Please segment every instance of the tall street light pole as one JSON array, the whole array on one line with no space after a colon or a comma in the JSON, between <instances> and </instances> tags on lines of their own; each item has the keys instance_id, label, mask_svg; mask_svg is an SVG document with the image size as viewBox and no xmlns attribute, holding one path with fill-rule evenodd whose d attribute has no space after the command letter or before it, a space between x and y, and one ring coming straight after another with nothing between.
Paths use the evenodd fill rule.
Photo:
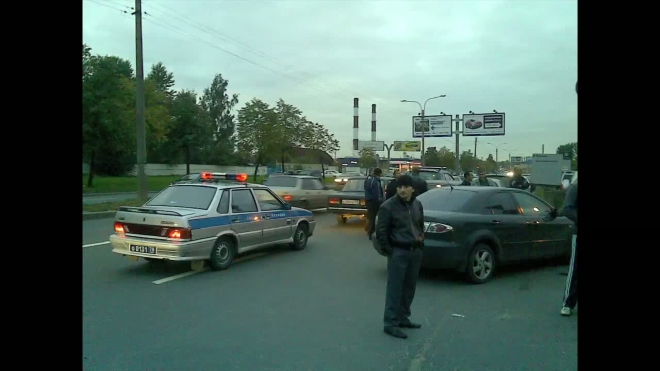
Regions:
<instances>
[{"instance_id":1,"label":"tall street light pole","mask_svg":"<svg viewBox=\"0 0 660 371\"><path fill-rule=\"evenodd\" d=\"M401 102L415 103L418 104L421 110L422 137L421 146L421 165L424 166L425 162L425 127L426 129L425 120L425 107L428 102L433 99L442 98L446 97L446 95L440 95L433 97L429 98L425 101L423 105L417 101L405 100L401 100Z\"/></svg>"},{"instance_id":2,"label":"tall street light pole","mask_svg":"<svg viewBox=\"0 0 660 371\"><path fill-rule=\"evenodd\" d=\"M491 143L490 142L486 144L492 145L496 147L496 156L495 158L497 164L498 162L498 158L499 146L507 144L508 143L501 143L499 144Z\"/></svg>"}]
</instances>

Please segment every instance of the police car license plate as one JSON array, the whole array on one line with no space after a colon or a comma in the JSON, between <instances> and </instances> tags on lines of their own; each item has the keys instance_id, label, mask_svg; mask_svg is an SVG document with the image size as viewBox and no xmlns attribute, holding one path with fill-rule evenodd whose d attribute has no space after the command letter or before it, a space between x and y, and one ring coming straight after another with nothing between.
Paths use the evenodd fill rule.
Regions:
<instances>
[{"instance_id":1,"label":"police car license plate","mask_svg":"<svg viewBox=\"0 0 660 371\"><path fill-rule=\"evenodd\" d=\"M359 203L359 201L357 200L342 200L342 204L351 205L358 205Z\"/></svg>"},{"instance_id":2,"label":"police car license plate","mask_svg":"<svg viewBox=\"0 0 660 371\"><path fill-rule=\"evenodd\" d=\"M130 245L129 247L129 251L133 252L149 254L157 254L157 250L155 247L136 245Z\"/></svg>"}]
</instances>

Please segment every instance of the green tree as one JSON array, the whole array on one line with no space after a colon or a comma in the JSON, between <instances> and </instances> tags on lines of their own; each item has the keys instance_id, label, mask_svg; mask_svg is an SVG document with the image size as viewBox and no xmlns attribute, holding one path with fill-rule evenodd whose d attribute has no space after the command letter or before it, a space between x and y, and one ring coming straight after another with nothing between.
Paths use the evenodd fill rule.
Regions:
<instances>
[{"instance_id":1,"label":"green tree","mask_svg":"<svg viewBox=\"0 0 660 371\"><path fill-rule=\"evenodd\" d=\"M256 98L254 98L238 111L238 123L236 131L236 142L239 150L239 154L243 157L250 158L255 168L254 173L255 179L258 173L259 166L265 164L280 155L281 149L280 144L283 140L278 136L282 135L282 130L279 124L278 119L277 112L266 103Z\"/></svg>"},{"instance_id":2,"label":"green tree","mask_svg":"<svg viewBox=\"0 0 660 371\"><path fill-rule=\"evenodd\" d=\"M308 120L302 115L302 111L291 104L287 104L281 97L276 104L274 109L277 115L280 132L277 136L278 141L275 145L279 147L279 160L281 165L281 169L284 173L286 163L291 160L294 148L299 147L306 146L309 142L314 140L314 134L309 129Z\"/></svg>"},{"instance_id":3,"label":"green tree","mask_svg":"<svg viewBox=\"0 0 660 371\"><path fill-rule=\"evenodd\" d=\"M195 159L199 158L199 152L208 145L212 134L209 118L204 110L197 103L197 95L194 91L188 90L182 90L176 94L173 103L171 115L173 122L168 133L168 139L174 153L182 154L186 167L186 173L190 174L190 165Z\"/></svg>"},{"instance_id":4,"label":"green tree","mask_svg":"<svg viewBox=\"0 0 660 371\"><path fill-rule=\"evenodd\" d=\"M360 155L358 162L360 167L365 168L370 168L378 166L375 152L369 148L363 148L359 153L359 157Z\"/></svg>"},{"instance_id":5,"label":"green tree","mask_svg":"<svg viewBox=\"0 0 660 371\"><path fill-rule=\"evenodd\" d=\"M314 150L313 152L319 155L319 158L310 159L316 163L320 162L323 175L325 172L325 156L322 156L322 152L328 153L332 153L339 150L339 142L334 137L323 125L309 121L304 124L301 137L302 139L302 145L306 148Z\"/></svg>"},{"instance_id":6,"label":"green tree","mask_svg":"<svg viewBox=\"0 0 660 371\"><path fill-rule=\"evenodd\" d=\"M83 44L83 159L88 161L90 168L88 176L87 186L92 188L94 177L96 173L107 175L122 175L133 167L135 160L135 97L132 79L133 71L130 62L117 57L92 55L89 47Z\"/></svg>"},{"instance_id":7,"label":"green tree","mask_svg":"<svg viewBox=\"0 0 660 371\"><path fill-rule=\"evenodd\" d=\"M437 147L428 147L425 154L424 155L424 162L426 166L443 166L439 164L441 163Z\"/></svg>"},{"instance_id":8,"label":"green tree","mask_svg":"<svg viewBox=\"0 0 660 371\"><path fill-rule=\"evenodd\" d=\"M145 79L145 92L146 110L148 159L150 162L174 164L182 160L177 156L172 156L171 149L174 145L168 141L167 133L172 129L173 124L170 113L172 110L174 97L176 96L174 75L160 62L152 65L150 70Z\"/></svg>"},{"instance_id":9,"label":"green tree","mask_svg":"<svg viewBox=\"0 0 660 371\"><path fill-rule=\"evenodd\" d=\"M496 171L497 169L497 164L492 154L489 154L486 160L482 162L482 167L488 172L492 173Z\"/></svg>"},{"instance_id":10,"label":"green tree","mask_svg":"<svg viewBox=\"0 0 660 371\"><path fill-rule=\"evenodd\" d=\"M467 170L471 170L477 167L478 165L478 161L470 150L466 151L464 151L460 156L460 165L462 169Z\"/></svg>"},{"instance_id":11,"label":"green tree","mask_svg":"<svg viewBox=\"0 0 660 371\"><path fill-rule=\"evenodd\" d=\"M454 152L453 152L445 146L442 146L438 151L438 165L436 166L441 166L449 168L454 168L455 166L455 156Z\"/></svg>"},{"instance_id":12,"label":"green tree","mask_svg":"<svg viewBox=\"0 0 660 371\"><path fill-rule=\"evenodd\" d=\"M565 155L568 154L571 160L572 170L577 171L578 166L577 162L578 154L578 142L574 142L561 145L557 148L556 153Z\"/></svg>"},{"instance_id":13,"label":"green tree","mask_svg":"<svg viewBox=\"0 0 660 371\"><path fill-rule=\"evenodd\" d=\"M228 91L228 81L223 78L221 74L216 74L210 86L204 90L200 103L210 119L214 134L212 138L211 146L206 149L204 157L206 163L221 165L226 165L231 163L233 154L235 149L235 117L232 111L238 103L239 94L230 95Z\"/></svg>"}]
</instances>

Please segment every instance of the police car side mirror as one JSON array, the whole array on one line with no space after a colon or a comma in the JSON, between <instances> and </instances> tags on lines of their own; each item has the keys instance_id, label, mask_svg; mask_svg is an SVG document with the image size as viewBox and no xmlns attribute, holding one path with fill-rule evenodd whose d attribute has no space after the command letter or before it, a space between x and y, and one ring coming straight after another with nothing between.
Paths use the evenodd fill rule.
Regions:
<instances>
[{"instance_id":1,"label":"police car side mirror","mask_svg":"<svg viewBox=\"0 0 660 371\"><path fill-rule=\"evenodd\" d=\"M570 181L568 179L564 179L563 181L562 179L562 186L564 190L568 189L570 185Z\"/></svg>"},{"instance_id":2,"label":"police car side mirror","mask_svg":"<svg viewBox=\"0 0 660 371\"><path fill-rule=\"evenodd\" d=\"M286 210L291 210L292 206L288 203L284 203L283 205L283 209Z\"/></svg>"},{"instance_id":3,"label":"police car side mirror","mask_svg":"<svg viewBox=\"0 0 660 371\"><path fill-rule=\"evenodd\" d=\"M331 189L327 186L325 186L324 185L323 190L329 190Z\"/></svg>"}]
</instances>

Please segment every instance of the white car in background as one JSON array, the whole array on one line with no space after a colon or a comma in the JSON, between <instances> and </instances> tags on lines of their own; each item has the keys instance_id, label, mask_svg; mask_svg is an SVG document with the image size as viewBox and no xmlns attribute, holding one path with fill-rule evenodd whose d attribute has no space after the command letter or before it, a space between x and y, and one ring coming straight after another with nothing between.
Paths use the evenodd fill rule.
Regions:
<instances>
[{"instance_id":1,"label":"white car in background","mask_svg":"<svg viewBox=\"0 0 660 371\"><path fill-rule=\"evenodd\" d=\"M325 176L330 177L336 177L341 175L342 174L335 170L325 170L324 173Z\"/></svg>"}]
</instances>

